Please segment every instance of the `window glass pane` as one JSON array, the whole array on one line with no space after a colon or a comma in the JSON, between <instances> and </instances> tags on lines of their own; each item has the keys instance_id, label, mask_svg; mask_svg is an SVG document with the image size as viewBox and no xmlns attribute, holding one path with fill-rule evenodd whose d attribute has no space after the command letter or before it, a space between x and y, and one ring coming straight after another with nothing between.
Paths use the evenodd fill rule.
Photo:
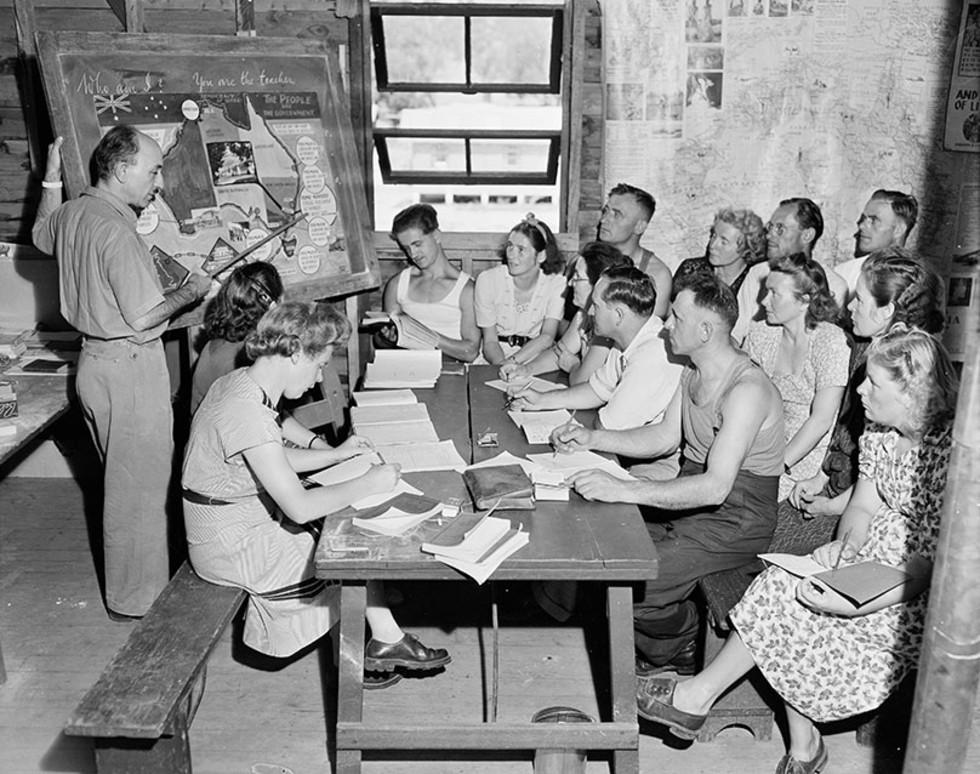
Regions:
<instances>
[{"instance_id":1,"label":"window glass pane","mask_svg":"<svg viewBox=\"0 0 980 774\"><path fill-rule=\"evenodd\" d=\"M500 129L504 130L527 129L561 130L561 108L559 95L517 95L509 94L495 95L485 94L467 95L456 93L387 92L375 94L375 127L387 127L441 129Z\"/></svg>"},{"instance_id":2,"label":"window glass pane","mask_svg":"<svg viewBox=\"0 0 980 774\"><path fill-rule=\"evenodd\" d=\"M394 138L388 137L387 144L392 171L457 172L466 172L465 143L460 139L426 138Z\"/></svg>"},{"instance_id":3,"label":"window glass pane","mask_svg":"<svg viewBox=\"0 0 980 774\"><path fill-rule=\"evenodd\" d=\"M472 83L502 83L547 84L549 79L551 52L552 22L550 18L530 17L472 17L471 37L472 43Z\"/></svg>"},{"instance_id":4,"label":"window glass pane","mask_svg":"<svg viewBox=\"0 0 980 774\"><path fill-rule=\"evenodd\" d=\"M385 15L383 20L389 82L454 83L465 82L464 51L464 22L462 17Z\"/></svg>"},{"instance_id":5,"label":"window glass pane","mask_svg":"<svg viewBox=\"0 0 980 774\"><path fill-rule=\"evenodd\" d=\"M473 172L533 172L544 173L547 169L549 141L543 140L480 139L471 141L472 165Z\"/></svg>"}]
</instances>

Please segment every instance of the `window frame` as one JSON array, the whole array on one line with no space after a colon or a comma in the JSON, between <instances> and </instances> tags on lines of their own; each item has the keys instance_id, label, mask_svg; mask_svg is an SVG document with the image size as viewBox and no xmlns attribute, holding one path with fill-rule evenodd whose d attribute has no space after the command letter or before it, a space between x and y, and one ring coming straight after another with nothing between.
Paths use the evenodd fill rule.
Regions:
<instances>
[{"instance_id":1,"label":"window frame","mask_svg":"<svg viewBox=\"0 0 980 774\"><path fill-rule=\"evenodd\" d=\"M389 4L382 2L371 2L368 36L375 67L374 75L379 92L550 94L559 95L561 102L562 127L556 130L425 129L380 128L370 125L368 151L372 148L377 152L379 170L384 184L545 185L566 185L567 173L559 180L559 161L568 155L571 60L570 42L571 2L567 0L562 4L539 5L410 3ZM533 84L501 82L493 83L473 83L471 75L472 35L470 19L478 16L551 18L551 53L548 83ZM383 16L461 16L464 20L464 63L465 81L438 83L390 80L384 36ZM444 138L463 140L466 169L461 171L409 170L392 169L388 138ZM500 139L513 140L540 139L548 141L546 163L540 171L473 171L472 142L480 139Z\"/></svg>"}]
</instances>

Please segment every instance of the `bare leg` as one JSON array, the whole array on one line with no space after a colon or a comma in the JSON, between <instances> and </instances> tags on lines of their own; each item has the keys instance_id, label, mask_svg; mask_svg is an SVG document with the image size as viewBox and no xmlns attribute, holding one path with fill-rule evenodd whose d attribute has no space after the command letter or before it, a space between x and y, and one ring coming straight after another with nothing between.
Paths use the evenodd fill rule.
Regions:
<instances>
[{"instance_id":1,"label":"bare leg","mask_svg":"<svg viewBox=\"0 0 980 774\"><path fill-rule=\"evenodd\" d=\"M374 639L386 643L394 643L402 639L404 633L392 615L385 601L383 583L379 581L367 581L366 586L366 606L365 617L371 629L371 634Z\"/></svg>"},{"instance_id":2,"label":"bare leg","mask_svg":"<svg viewBox=\"0 0 980 774\"><path fill-rule=\"evenodd\" d=\"M676 709L694 714L703 715L709 711L714 703L725 690L754 667L755 663L750 652L746 647L736 631L732 631L721 650L710 664L698 674L691 679L678 682L674 690L673 705Z\"/></svg>"},{"instance_id":3,"label":"bare leg","mask_svg":"<svg viewBox=\"0 0 980 774\"><path fill-rule=\"evenodd\" d=\"M800 713L788 704L784 702L787 719L789 735L789 753L794 759L803 762L812 760L817 755L821 738L820 734L811 720Z\"/></svg>"}]
</instances>

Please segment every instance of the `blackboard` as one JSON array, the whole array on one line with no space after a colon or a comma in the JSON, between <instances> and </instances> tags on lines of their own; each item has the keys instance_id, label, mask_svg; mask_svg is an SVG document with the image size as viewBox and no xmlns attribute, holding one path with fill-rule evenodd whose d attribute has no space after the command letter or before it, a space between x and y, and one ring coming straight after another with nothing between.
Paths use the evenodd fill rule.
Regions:
<instances>
[{"instance_id":1,"label":"blackboard","mask_svg":"<svg viewBox=\"0 0 980 774\"><path fill-rule=\"evenodd\" d=\"M116 124L129 124L152 136L164 150L164 191L140 216L138 230L159 263L174 259L188 270L209 273L258 241L269 240L243 260L267 260L278 268L291 298L340 297L379 286L380 274L366 219L368 208L336 53L320 40L120 33L39 32L38 52L47 99L56 133L63 135L64 179L69 195L76 196L90 184L89 159L101 136ZM199 322L201 307L175 320L177 326Z\"/></svg>"}]
</instances>

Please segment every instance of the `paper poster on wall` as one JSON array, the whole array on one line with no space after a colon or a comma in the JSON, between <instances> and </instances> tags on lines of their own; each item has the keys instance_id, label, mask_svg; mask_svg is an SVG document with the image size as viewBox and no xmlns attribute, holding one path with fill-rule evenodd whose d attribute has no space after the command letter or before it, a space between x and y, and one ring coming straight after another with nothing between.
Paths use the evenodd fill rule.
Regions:
<instances>
[{"instance_id":1,"label":"paper poster on wall","mask_svg":"<svg viewBox=\"0 0 980 774\"><path fill-rule=\"evenodd\" d=\"M948 150L972 152L980 152L980 2L964 2L956 49L947 107L944 147Z\"/></svg>"},{"instance_id":2,"label":"paper poster on wall","mask_svg":"<svg viewBox=\"0 0 980 774\"><path fill-rule=\"evenodd\" d=\"M87 184L87 159L100 137L116 125L131 125L155 139L163 151L163 190L140 215L136 228L154 255L162 283L179 283L188 270L223 278L233 260L269 262L276 266L291 297L329 297L377 286L379 271L362 217L367 211L350 130L348 106L340 84L338 65L329 53L292 40L71 33L46 33L39 36L42 70L47 84L60 83L65 88L47 90L57 131L65 136L65 177L73 196Z\"/></svg>"}]
</instances>

